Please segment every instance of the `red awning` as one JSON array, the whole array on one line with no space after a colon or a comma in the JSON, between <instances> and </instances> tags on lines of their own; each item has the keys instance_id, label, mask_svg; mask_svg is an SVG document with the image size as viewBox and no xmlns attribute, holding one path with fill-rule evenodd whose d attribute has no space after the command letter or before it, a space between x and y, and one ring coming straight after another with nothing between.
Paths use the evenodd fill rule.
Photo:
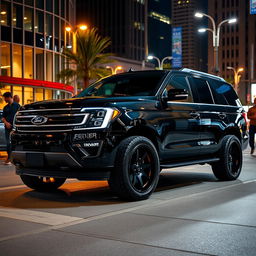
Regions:
<instances>
[{"instance_id":1,"label":"red awning","mask_svg":"<svg viewBox=\"0 0 256 256\"><path fill-rule=\"evenodd\" d=\"M63 90L69 92L74 93L74 87L72 86L61 83L45 81L29 79L17 78L16 77L0 76L0 83L3 83L12 85L16 84L14 85L32 86L46 88L61 90Z\"/></svg>"}]
</instances>

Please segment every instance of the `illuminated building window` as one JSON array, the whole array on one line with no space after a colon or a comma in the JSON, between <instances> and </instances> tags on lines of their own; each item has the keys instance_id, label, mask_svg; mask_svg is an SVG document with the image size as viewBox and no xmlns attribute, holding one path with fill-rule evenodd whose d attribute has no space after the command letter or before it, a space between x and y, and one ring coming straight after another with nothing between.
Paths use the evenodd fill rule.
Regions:
<instances>
[{"instance_id":1,"label":"illuminated building window","mask_svg":"<svg viewBox=\"0 0 256 256\"><path fill-rule=\"evenodd\" d=\"M28 31L32 31L33 25L33 9L29 8L25 8L24 21L24 29Z\"/></svg>"},{"instance_id":2,"label":"illuminated building window","mask_svg":"<svg viewBox=\"0 0 256 256\"><path fill-rule=\"evenodd\" d=\"M29 47L24 47L24 56L25 54L24 62L25 60L24 67L24 78L28 78L33 79L33 49Z\"/></svg>"},{"instance_id":3,"label":"illuminated building window","mask_svg":"<svg viewBox=\"0 0 256 256\"><path fill-rule=\"evenodd\" d=\"M44 92L42 88L36 88L34 89L35 91L35 101L43 101L44 99Z\"/></svg>"},{"instance_id":4,"label":"illuminated building window","mask_svg":"<svg viewBox=\"0 0 256 256\"><path fill-rule=\"evenodd\" d=\"M8 43L1 43L0 48L1 58L1 70L0 74L4 76L10 76L11 65L10 62L10 44Z\"/></svg>"},{"instance_id":5,"label":"illuminated building window","mask_svg":"<svg viewBox=\"0 0 256 256\"><path fill-rule=\"evenodd\" d=\"M164 23L171 24L171 22L170 18L166 16L153 11L151 13L150 11L149 17L153 18L160 21Z\"/></svg>"},{"instance_id":6,"label":"illuminated building window","mask_svg":"<svg viewBox=\"0 0 256 256\"><path fill-rule=\"evenodd\" d=\"M0 19L1 25L10 26L10 3L4 1L3 0L1 4Z\"/></svg>"},{"instance_id":7,"label":"illuminated building window","mask_svg":"<svg viewBox=\"0 0 256 256\"><path fill-rule=\"evenodd\" d=\"M13 71L13 76L16 77L22 77L22 47L19 45L13 44L13 67L12 65Z\"/></svg>"},{"instance_id":8,"label":"illuminated building window","mask_svg":"<svg viewBox=\"0 0 256 256\"><path fill-rule=\"evenodd\" d=\"M144 24L143 24L139 22L134 22L134 26L136 29L144 31Z\"/></svg>"},{"instance_id":9,"label":"illuminated building window","mask_svg":"<svg viewBox=\"0 0 256 256\"><path fill-rule=\"evenodd\" d=\"M43 50L37 49L36 50L36 79L40 80L44 80L44 54Z\"/></svg>"},{"instance_id":10,"label":"illuminated building window","mask_svg":"<svg viewBox=\"0 0 256 256\"><path fill-rule=\"evenodd\" d=\"M20 5L13 5L13 14L12 23L13 27L20 28L22 28L23 21L22 18L23 14L22 16L22 6ZM24 17L24 21L25 21L26 17L25 15Z\"/></svg>"},{"instance_id":11,"label":"illuminated building window","mask_svg":"<svg viewBox=\"0 0 256 256\"><path fill-rule=\"evenodd\" d=\"M29 104L33 102L34 102L33 88L29 87L24 87L24 104Z\"/></svg>"},{"instance_id":12,"label":"illuminated building window","mask_svg":"<svg viewBox=\"0 0 256 256\"><path fill-rule=\"evenodd\" d=\"M44 99L47 100L49 100L53 98L53 91L49 89L45 89L45 95Z\"/></svg>"},{"instance_id":13,"label":"illuminated building window","mask_svg":"<svg viewBox=\"0 0 256 256\"><path fill-rule=\"evenodd\" d=\"M44 16L43 12L39 11L36 11L36 17L35 26L35 30L36 32L43 33L44 31Z\"/></svg>"},{"instance_id":14,"label":"illuminated building window","mask_svg":"<svg viewBox=\"0 0 256 256\"><path fill-rule=\"evenodd\" d=\"M53 57L51 52L47 52L46 55L46 80L48 81L52 81L53 77Z\"/></svg>"},{"instance_id":15,"label":"illuminated building window","mask_svg":"<svg viewBox=\"0 0 256 256\"><path fill-rule=\"evenodd\" d=\"M145 0L134 0L137 2L141 4L145 4Z\"/></svg>"}]
</instances>

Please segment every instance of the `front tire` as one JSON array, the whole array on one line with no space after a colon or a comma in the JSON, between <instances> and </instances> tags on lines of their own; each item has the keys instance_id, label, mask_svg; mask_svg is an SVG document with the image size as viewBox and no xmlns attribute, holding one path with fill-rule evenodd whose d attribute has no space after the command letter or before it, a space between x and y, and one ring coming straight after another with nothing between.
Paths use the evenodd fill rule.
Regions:
<instances>
[{"instance_id":1,"label":"front tire","mask_svg":"<svg viewBox=\"0 0 256 256\"><path fill-rule=\"evenodd\" d=\"M66 179L64 178L58 178L44 177L34 176L24 175L20 175L21 179L26 186L37 191L44 192L48 192L57 190L61 185L63 185Z\"/></svg>"},{"instance_id":2,"label":"front tire","mask_svg":"<svg viewBox=\"0 0 256 256\"><path fill-rule=\"evenodd\" d=\"M158 154L155 147L152 142L148 139L144 137L140 136L134 136L126 138L122 141L117 151L115 168L112 173L109 181L109 185L112 191L116 194L121 198L132 201L143 200L147 199L151 195L155 189L157 185L159 177L160 167Z\"/></svg>"},{"instance_id":3,"label":"front tire","mask_svg":"<svg viewBox=\"0 0 256 256\"><path fill-rule=\"evenodd\" d=\"M215 176L220 180L228 181L230 180L234 180L238 178L241 172L243 159L242 155L242 151L241 144L237 137L233 135L228 135L223 138L221 149L219 153L220 159L219 161L213 164L212 165L212 169Z\"/></svg>"}]
</instances>

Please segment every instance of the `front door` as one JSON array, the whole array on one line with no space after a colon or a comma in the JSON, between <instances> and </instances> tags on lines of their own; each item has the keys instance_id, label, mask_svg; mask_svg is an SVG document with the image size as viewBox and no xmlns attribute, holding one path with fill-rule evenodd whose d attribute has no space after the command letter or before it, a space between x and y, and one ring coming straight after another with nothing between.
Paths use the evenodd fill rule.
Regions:
<instances>
[{"instance_id":1,"label":"front door","mask_svg":"<svg viewBox=\"0 0 256 256\"><path fill-rule=\"evenodd\" d=\"M200 124L199 105L194 103L191 90L188 82L187 77L181 74L173 74L170 78L165 87L162 97L166 97L169 90L178 89L184 89L188 93L188 97L183 100L173 100L167 101L162 110L160 116L162 117L158 120L161 122L160 128L161 127L162 146L161 150L162 152L163 160L167 162L170 161L180 160L182 158L187 159L194 156L198 155L200 151L200 147L199 143L200 137Z\"/></svg>"}]
</instances>

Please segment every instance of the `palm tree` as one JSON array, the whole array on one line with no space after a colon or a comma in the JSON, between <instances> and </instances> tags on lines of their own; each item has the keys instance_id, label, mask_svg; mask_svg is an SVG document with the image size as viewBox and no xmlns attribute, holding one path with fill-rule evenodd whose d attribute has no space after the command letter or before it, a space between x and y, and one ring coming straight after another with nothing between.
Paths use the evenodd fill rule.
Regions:
<instances>
[{"instance_id":1,"label":"palm tree","mask_svg":"<svg viewBox=\"0 0 256 256\"><path fill-rule=\"evenodd\" d=\"M68 68L62 70L59 74L59 78L64 79L70 81L75 79L81 79L83 82L84 88L88 87L90 79L97 79L105 76L109 74L109 71L102 67L101 65L111 62L112 61L109 57L113 54L108 53L104 53L104 51L112 43L108 37L103 37L98 34L97 29L93 28L85 31L77 31L76 36L76 42L77 50L75 54L71 49L65 48L64 47L63 54L66 59L68 65L69 63ZM73 64L76 68L69 68Z\"/></svg>"}]
</instances>

